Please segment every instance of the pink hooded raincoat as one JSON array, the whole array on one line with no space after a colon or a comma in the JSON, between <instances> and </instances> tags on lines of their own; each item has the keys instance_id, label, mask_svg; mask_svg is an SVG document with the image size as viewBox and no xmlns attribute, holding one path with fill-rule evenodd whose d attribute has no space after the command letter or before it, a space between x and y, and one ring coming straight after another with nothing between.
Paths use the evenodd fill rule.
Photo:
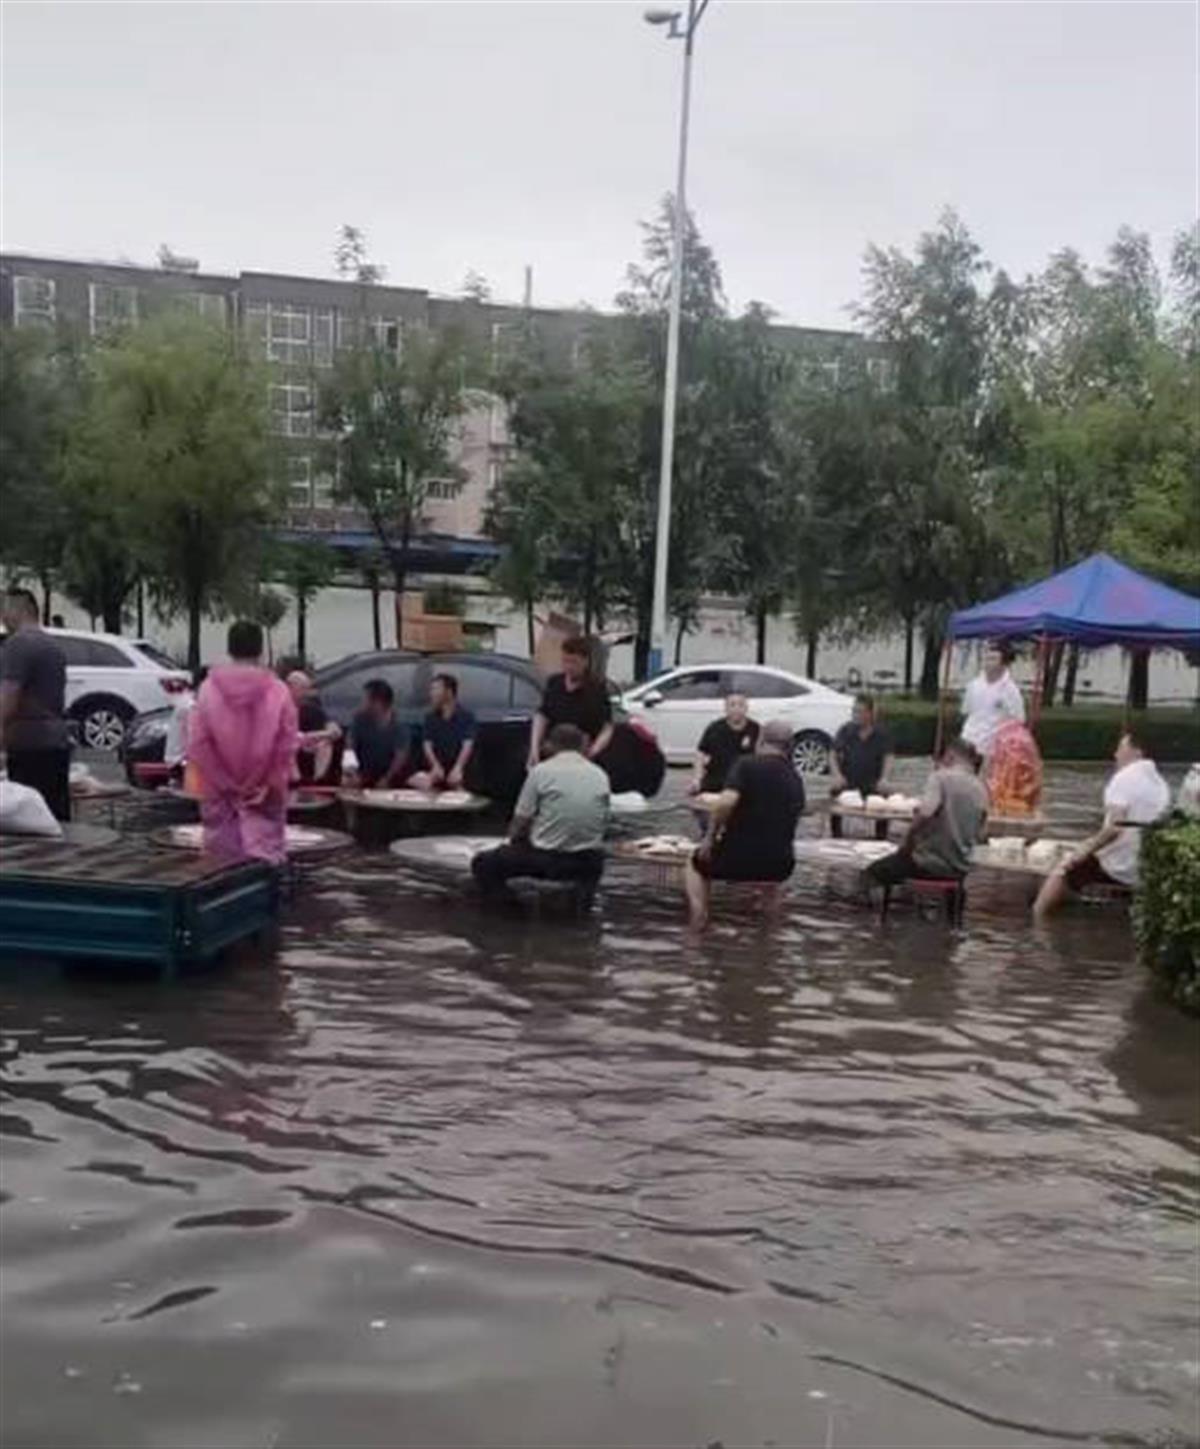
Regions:
<instances>
[{"instance_id":1,"label":"pink hooded raincoat","mask_svg":"<svg viewBox=\"0 0 1200 1449\"><path fill-rule=\"evenodd\" d=\"M198 768L202 782L201 810L206 851L230 861L257 858L280 864L286 855L285 831L288 790L297 742L297 713L288 688L270 672L260 667L232 664L213 668L201 688L188 726L188 755Z\"/></svg>"}]
</instances>

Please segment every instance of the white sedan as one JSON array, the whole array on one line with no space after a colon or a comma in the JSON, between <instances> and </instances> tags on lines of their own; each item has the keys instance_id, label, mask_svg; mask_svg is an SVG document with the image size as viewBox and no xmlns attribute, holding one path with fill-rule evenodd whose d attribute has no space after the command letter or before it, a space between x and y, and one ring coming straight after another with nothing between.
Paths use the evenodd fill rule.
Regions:
<instances>
[{"instance_id":1,"label":"white sedan","mask_svg":"<svg viewBox=\"0 0 1200 1449\"><path fill-rule=\"evenodd\" d=\"M829 770L832 741L840 727L851 719L853 698L814 681L762 665L697 665L674 669L626 692L621 698L622 709L652 730L668 760L674 764L692 761L706 725L723 717L725 696L738 693L748 697L751 717L763 725L773 719L785 719L793 730L793 763L801 774L818 774Z\"/></svg>"}]
</instances>

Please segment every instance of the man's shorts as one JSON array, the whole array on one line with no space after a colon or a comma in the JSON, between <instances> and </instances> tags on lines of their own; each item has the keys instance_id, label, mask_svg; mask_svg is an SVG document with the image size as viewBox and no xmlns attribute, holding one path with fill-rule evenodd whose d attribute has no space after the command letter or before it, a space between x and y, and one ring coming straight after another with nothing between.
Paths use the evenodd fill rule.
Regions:
<instances>
[{"instance_id":1,"label":"man's shorts","mask_svg":"<svg viewBox=\"0 0 1200 1449\"><path fill-rule=\"evenodd\" d=\"M722 851L719 845L708 858L698 851L693 854L692 863L698 874L711 881L752 882L782 882L790 877L794 868L794 861L785 863L765 861L740 852Z\"/></svg>"},{"instance_id":2,"label":"man's shorts","mask_svg":"<svg viewBox=\"0 0 1200 1449\"><path fill-rule=\"evenodd\" d=\"M1095 884L1108 886L1123 890L1130 889L1125 883L1116 880L1107 873L1095 855L1089 855L1071 866L1064 874L1064 879L1070 890L1078 894L1088 885Z\"/></svg>"}]
</instances>

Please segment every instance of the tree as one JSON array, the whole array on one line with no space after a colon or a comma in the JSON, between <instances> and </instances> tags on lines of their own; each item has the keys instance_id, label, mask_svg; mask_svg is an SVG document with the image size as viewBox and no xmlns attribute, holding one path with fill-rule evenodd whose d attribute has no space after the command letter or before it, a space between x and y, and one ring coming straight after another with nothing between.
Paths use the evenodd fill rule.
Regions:
<instances>
[{"instance_id":1,"label":"tree","mask_svg":"<svg viewBox=\"0 0 1200 1449\"><path fill-rule=\"evenodd\" d=\"M288 606L286 598L276 590L259 588L243 611L250 618L262 626L266 634L268 662L274 664L274 630L281 624L287 613Z\"/></svg>"},{"instance_id":2,"label":"tree","mask_svg":"<svg viewBox=\"0 0 1200 1449\"><path fill-rule=\"evenodd\" d=\"M188 617L188 666L194 671L200 667L200 628L203 615L219 615L258 574L264 529L278 518L283 504L271 480L272 443L269 427L266 374L244 354L235 336L215 323L171 313L151 320L95 353L80 447L92 487L126 501L131 553L140 560L159 609L180 607Z\"/></svg>"},{"instance_id":3,"label":"tree","mask_svg":"<svg viewBox=\"0 0 1200 1449\"><path fill-rule=\"evenodd\" d=\"M366 286L375 285L383 281L386 276L386 268L370 260L365 233L361 229L344 223L339 231L338 239L334 251L334 265L338 276L345 280L353 280Z\"/></svg>"},{"instance_id":4,"label":"tree","mask_svg":"<svg viewBox=\"0 0 1200 1449\"><path fill-rule=\"evenodd\" d=\"M556 554L555 514L551 505L554 491L538 465L530 459L521 459L505 468L489 496L484 523L485 532L501 547L501 555L491 571L492 584L525 614L528 655L535 653L535 607L552 593L552 561Z\"/></svg>"},{"instance_id":5,"label":"tree","mask_svg":"<svg viewBox=\"0 0 1200 1449\"><path fill-rule=\"evenodd\" d=\"M332 548L321 540L314 539L288 543L278 547L274 563L274 574L291 591L296 603L296 652L303 659L307 659L307 623L308 607L317 594L333 582L338 570L338 556Z\"/></svg>"},{"instance_id":6,"label":"tree","mask_svg":"<svg viewBox=\"0 0 1200 1449\"><path fill-rule=\"evenodd\" d=\"M44 620L48 624L51 610L51 590L59 570L70 529L70 515L64 487L65 440L80 389L79 353L68 338L55 337L36 328L0 328L0 559L18 571L29 570L42 587Z\"/></svg>"},{"instance_id":7,"label":"tree","mask_svg":"<svg viewBox=\"0 0 1200 1449\"><path fill-rule=\"evenodd\" d=\"M486 277L474 269L469 269L465 276L460 288L462 298L480 303L485 303L491 300L492 294L491 286Z\"/></svg>"},{"instance_id":8,"label":"tree","mask_svg":"<svg viewBox=\"0 0 1200 1449\"><path fill-rule=\"evenodd\" d=\"M364 513L391 571L397 596L397 644L403 646L402 602L407 580L409 550L434 484L460 484L463 474L453 455L460 419L467 407L468 355L456 333L415 331L407 336L401 354L376 346L362 346L342 353L320 393L318 411L321 426L330 437L336 495Z\"/></svg>"}]
</instances>

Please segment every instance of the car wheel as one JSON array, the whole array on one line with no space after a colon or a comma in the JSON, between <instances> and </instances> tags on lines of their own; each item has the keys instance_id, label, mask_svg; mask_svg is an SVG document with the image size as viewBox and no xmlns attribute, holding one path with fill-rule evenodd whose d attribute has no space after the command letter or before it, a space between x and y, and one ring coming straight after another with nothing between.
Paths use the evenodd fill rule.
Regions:
<instances>
[{"instance_id":1,"label":"car wheel","mask_svg":"<svg viewBox=\"0 0 1200 1449\"><path fill-rule=\"evenodd\" d=\"M78 723L80 743L84 748L107 752L117 752L124 740L127 726L134 712L121 701L112 699L96 699L76 708L74 716Z\"/></svg>"},{"instance_id":2,"label":"car wheel","mask_svg":"<svg viewBox=\"0 0 1200 1449\"><path fill-rule=\"evenodd\" d=\"M830 766L831 740L820 731L805 731L794 736L792 744L792 762L798 774L805 775L816 775L828 773Z\"/></svg>"}]
</instances>

